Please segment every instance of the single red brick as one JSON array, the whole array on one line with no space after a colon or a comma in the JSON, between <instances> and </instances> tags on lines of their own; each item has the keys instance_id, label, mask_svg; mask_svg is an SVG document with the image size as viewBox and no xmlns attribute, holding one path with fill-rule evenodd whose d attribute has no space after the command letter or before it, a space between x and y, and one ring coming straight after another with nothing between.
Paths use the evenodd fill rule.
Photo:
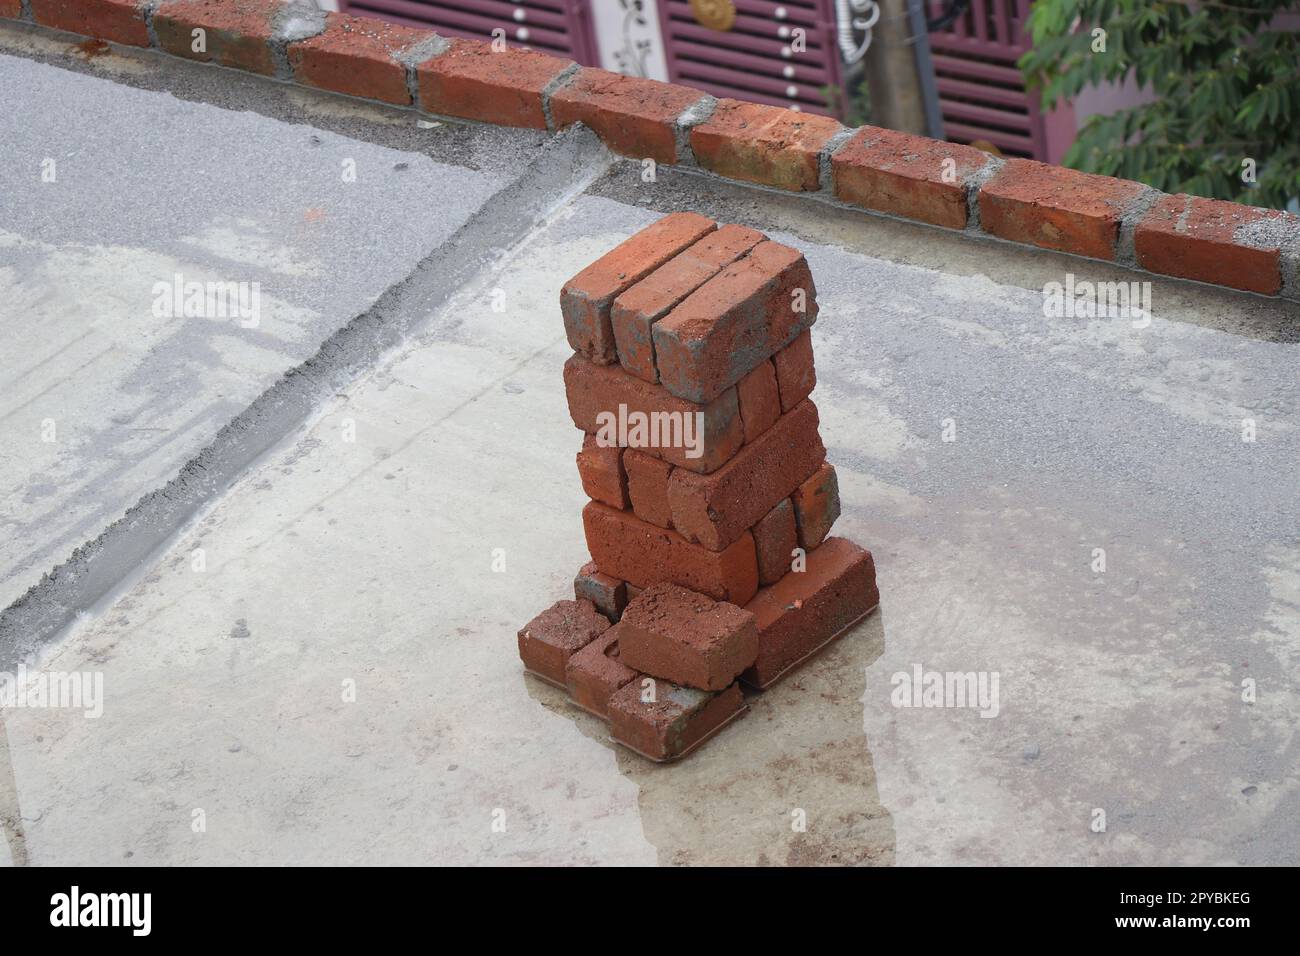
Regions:
<instances>
[{"instance_id":1,"label":"single red brick","mask_svg":"<svg viewBox=\"0 0 1300 956\"><path fill-rule=\"evenodd\" d=\"M657 382L652 336L652 326L695 289L765 239L762 233L736 225L725 225L702 238L618 296L611 309L611 322L620 362L626 370L649 382Z\"/></svg>"},{"instance_id":2,"label":"single red brick","mask_svg":"<svg viewBox=\"0 0 1300 956\"><path fill-rule=\"evenodd\" d=\"M638 673L621 662L621 638L623 631L621 624L615 624L585 647L570 656L566 670L566 683L571 699L584 709L604 719L609 718L609 700L615 692L638 677Z\"/></svg>"},{"instance_id":3,"label":"single red brick","mask_svg":"<svg viewBox=\"0 0 1300 956\"><path fill-rule=\"evenodd\" d=\"M574 601L561 600L539 614L517 633L520 658L529 671L566 690L566 665L571 655L605 632L611 625L589 600Z\"/></svg>"},{"instance_id":4,"label":"single red brick","mask_svg":"<svg viewBox=\"0 0 1300 956\"><path fill-rule=\"evenodd\" d=\"M53 28L123 44L144 47L151 45L144 13L138 0L32 0L31 11L35 22Z\"/></svg>"},{"instance_id":5,"label":"single red brick","mask_svg":"<svg viewBox=\"0 0 1300 956\"><path fill-rule=\"evenodd\" d=\"M622 662L637 671L687 687L717 691L727 689L757 658L757 631L752 614L730 603L717 601L676 584L660 583L647 588L624 612L620 645Z\"/></svg>"},{"instance_id":6,"label":"single red brick","mask_svg":"<svg viewBox=\"0 0 1300 956\"><path fill-rule=\"evenodd\" d=\"M627 488L627 478L622 461L623 449L617 446L602 447L594 435L587 434L584 438L583 448L576 455L578 469L584 491L590 498L624 510L629 506Z\"/></svg>"},{"instance_id":7,"label":"single red brick","mask_svg":"<svg viewBox=\"0 0 1300 956\"><path fill-rule=\"evenodd\" d=\"M698 163L705 168L728 177L796 191L816 191L819 187L820 153L830 140L845 127L832 118L792 111L786 108L722 99L708 119L691 129L691 146Z\"/></svg>"},{"instance_id":8,"label":"single red brick","mask_svg":"<svg viewBox=\"0 0 1300 956\"><path fill-rule=\"evenodd\" d=\"M652 328L660 382L675 395L696 402L707 402L733 384L812 325L817 315L816 293L811 273L802 253L769 240L701 286Z\"/></svg>"},{"instance_id":9,"label":"single red brick","mask_svg":"<svg viewBox=\"0 0 1300 956\"><path fill-rule=\"evenodd\" d=\"M871 553L845 539L832 537L807 555L806 570L789 572L775 584L761 589L745 608L754 614L759 631L759 648L757 662L741 678L753 687L765 688L851 628L880 603Z\"/></svg>"},{"instance_id":10,"label":"single red brick","mask_svg":"<svg viewBox=\"0 0 1300 956\"><path fill-rule=\"evenodd\" d=\"M1126 209L1147 187L1138 183L1090 174L1029 160L1011 159L979 190L979 205L982 230L1002 238L1098 259L1113 260L1122 216Z\"/></svg>"},{"instance_id":11,"label":"single red brick","mask_svg":"<svg viewBox=\"0 0 1300 956\"><path fill-rule=\"evenodd\" d=\"M420 108L428 112L506 126L546 129L547 125L543 104L543 91L559 74L572 65L572 61L525 49L511 48L495 51L489 42L457 38L449 40L446 49L416 66Z\"/></svg>"},{"instance_id":12,"label":"single red brick","mask_svg":"<svg viewBox=\"0 0 1300 956\"><path fill-rule=\"evenodd\" d=\"M629 682L611 696L608 710L614 739L643 756L657 762L669 761L686 755L748 709L737 683L718 693L680 687L666 681L645 678Z\"/></svg>"},{"instance_id":13,"label":"single red brick","mask_svg":"<svg viewBox=\"0 0 1300 956\"><path fill-rule=\"evenodd\" d=\"M671 509L667 495L668 481L674 466L637 449L627 449L624 453L624 466L627 474L629 495L633 512L643 520L660 527L671 528Z\"/></svg>"},{"instance_id":14,"label":"single red brick","mask_svg":"<svg viewBox=\"0 0 1300 956\"><path fill-rule=\"evenodd\" d=\"M836 470L828 463L823 463L817 471L797 488L791 498L794 508L800 546L808 551L815 549L824 541L841 512L841 507Z\"/></svg>"},{"instance_id":15,"label":"single red brick","mask_svg":"<svg viewBox=\"0 0 1300 956\"><path fill-rule=\"evenodd\" d=\"M595 562L589 562L581 568L574 581L575 599L580 600L589 600L595 605L598 611L613 623L618 621L628 601L626 582L600 572Z\"/></svg>"},{"instance_id":16,"label":"single red brick","mask_svg":"<svg viewBox=\"0 0 1300 956\"><path fill-rule=\"evenodd\" d=\"M593 68L584 68L566 85L555 91L550 98L550 112L558 129L580 121L596 132L611 149L624 155L670 164L678 162L676 142L676 120L686 109L705 96L698 90L654 80L632 77Z\"/></svg>"},{"instance_id":17,"label":"single red brick","mask_svg":"<svg viewBox=\"0 0 1300 956\"><path fill-rule=\"evenodd\" d=\"M955 229L965 229L968 217L967 196L969 178L989 161L988 155L977 149L875 127L865 127L833 155L831 163L836 198L876 211Z\"/></svg>"},{"instance_id":18,"label":"single red brick","mask_svg":"<svg viewBox=\"0 0 1300 956\"><path fill-rule=\"evenodd\" d=\"M746 443L752 442L780 418L782 410L775 369L771 361L765 361L744 376L737 384L737 395Z\"/></svg>"},{"instance_id":19,"label":"single red brick","mask_svg":"<svg viewBox=\"0 0 1300 956\"><path fill-rule=\"evenodd\" d=\"M291 44L288 48L288 57L296 81L325 90L402 105L411 104L411 97L406 80L406 66L396 58L396 54L436 35L430 31L402 26L373 19L355 17L338 13L328 13L324 32L312 38Z\"/></svg>"},{"instance_id":20,"label":"single red brick","mask_svg":"<svg viewBox=\"0 0 1300 956\"><path fill-rule=\"evenodd\" d=\"M1300 235L1300 219L1286 212L1181 194L1163 197L1150 208L1135 230L1135 250L1138 264L1149 271L1275 296L1281 290L1280 252L1281 238Z\"/></svg>"},{"instance_id":21,"label":"single red brick","mask_svg":"<svg viewBox=\"0 0 1300 956\"><path fill-rule=\"evenodd\" d=\"M751 530L755 543L760 587L774 583L790 571L794 550L797 544L797 532L793 504L789 498L783 498L769 513L758 521Z\"/></svg>"},{"instance_id":22,"label":"single red brick","mask_svg":"<svg viewBox=\"0 0 1300 956\"><path fill-rule=\"evenodd\" d=\"M710 475L699 475L678 468L670 478L668 492L674 527L687 541L698 542L711 551L721 551L740 538L784 498L788 497L824 462L825 450L818 433L818 413L812 402L805 400L752 443L745 446L731 461Z\"/></svg>"},{"instance_id":23,"label":"single red brick","mask_svg":"<svg viewBox=\"0 0 1300 956\"><path fill-rule=\"evenodd\" d=\"M22 15L22 5L21 0L0 0L0 17L11 19L21 19Z\"/></svg>"},{"instance_id":24,"label":"single red brick","mask_svg":"<svg viewBox=\"0 0 1300 956\"><path fill-rule=\"evenodd\" d=\"M617 346L611 320L612 305L618 296L701 238L715 230L716 222L696 213L678 212L661 218L624 241L569 280L561 290L561 309L568 341L574 350L596 364L607 365L618 361Z\"/></svg>"},{"instance_id":25,"label":"single red brick","mask_svg":"<svg viewBox=\"0 0 1300 956\"><path fill-rule=\"evenodd\" d=\"M215 62L225 66L272 76L276 71L271 45L277 19L283 8L279 0L165 0L154 12L152 22L161 48L174 55L197 60ZM194 31L201 31L202 49L195 49L200 43Z\"/></svg>"},{"instance_id":26,"label":"single red brick","mask_svg":"<svg viewBox=\"0 0 1300 956\"><path fill-rule=\"evenodd\" d=\"M725 550L712 551L687 541L675 532L644 522L630 513L615 510L596 502L589 502L583 510L584 531L588 548L595 563L605 572L639 588L666 581L679 584L721 600L743 605L757 590L757 566L752 536L746 533Z\"/></svg>"},{"instance_id":27,"label":"single red brick","mask_svg":"<svg viewBox=\"0 0 1300 956\"><path fill-rule=\"evenodd\" d=\"M816 377L812 344L810 331L805 331L783 349L776 353L773 358L782 411L787 412L808 397L815 388Z\"/></svg>"},{"instance_id":28,"label":"single red brick","mask_svg":"<svg viewBox=\"0 0 1300 956\"><path fill-rule=\"evenodd\" d=\"M575 355L565 363L564 379L571 418L579 429L618 441L618 423L623 422L627 447L636 447L688 470L706 473L721 467L742 446L744 437L735 390L728 390L707 404L698 405L676 398L658 385L652 385L623 371L621 367L597 366ZM639 429L633 428L643 417L650 425Z\"/></svg>"}]
</instances>

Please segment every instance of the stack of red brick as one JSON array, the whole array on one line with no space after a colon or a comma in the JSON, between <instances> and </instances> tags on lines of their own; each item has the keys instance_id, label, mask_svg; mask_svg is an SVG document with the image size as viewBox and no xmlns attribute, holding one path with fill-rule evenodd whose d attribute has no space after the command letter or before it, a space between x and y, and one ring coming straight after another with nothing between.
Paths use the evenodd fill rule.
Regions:
<instances>
[{"instance_id":1,"label":"stack of red brick","mask_svg":"<svg viewBox=\"0 0 1300 956\"><path fill-rule=\"evenodd\" d=\"M802 254L741 225L718 225L700 214L676 213L658 220L589 266L563 286L561 306L572 355L563 370L571 418L585 436L577 467L589 501L582 515L591 559L575 579L575 600L558 602L519 631L519 651L527 670L567 690L577 704L609 721L616 741L660 761L683 755L747 709L738 684L764 689L871 612L879 600L872 555L847 540L827 536L840 511L836 472L825 460L816 407L809 398L816 381L809 331L818 313L813 278Z\"/></svg>"}]
</instances>

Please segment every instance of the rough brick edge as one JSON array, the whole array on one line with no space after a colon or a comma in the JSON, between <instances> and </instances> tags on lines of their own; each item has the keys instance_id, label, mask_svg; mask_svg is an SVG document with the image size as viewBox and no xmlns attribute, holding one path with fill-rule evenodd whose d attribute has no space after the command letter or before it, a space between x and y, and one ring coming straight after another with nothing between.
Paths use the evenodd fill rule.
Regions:
<instances>
[{"instance_id":1,"label":"rough brick edge","mask_svg":"<svg viewBox=\"0 0 1300 956\"><path fill-rule=\"evenodd\" d=\"M275 80L293 82L287 51L291 43L317 35L324 29L324 13L312 5L289 3L274 18L274 27L266 38L275 67ZM1113 264L1159 276L1164 273L1147 271L1138 263L1134 248L1135 231L1152 208L1167 196L1155 189L1134 183L1135 193L1120 212L1118 233L1111 250ZM1280 287L1274 297L1300 302L1300 219L1287 216L1274 225L1266 246L1280 249ZM836 199L831 168L833 155L866 127L842 130L828 142L819 155L819 190L803 194L861 214L913 221L913 217L872 211ZM406 68L413 109L430 116L439 116L425 109L419 99L415 72L416 64L445 52L449 41L429 29L421 39L393 54ZM980 222L980 198L982 189L1007 163L992 155L982 168L961 177L960 185L966 195L968 214L965 233L995 239ZM675 119L678 165L698 168L689 142L691 128L707 120L718 102L712 96L702 95ZM551 97L573 80L582 68L572 66L560 72L542 92L542 105L548 131L556 132L550 110ZM151 48L163 54L155 29L152 15L163 0L136 0L147 24ZM1246 229L1232 239L1232 244L1253 252L1264 248L1263 240ZM44 29L33 21L30 0L19 0L19 15L0 17ZM1232 288L1207 277L1181 275L1173 278L1207 282L1217 287ZM132 47L129 38L106 36L99 39ZM1078 175L1076 171L1057 167L1063 180ZM915 137L921 145L939 142L923 137ZM746 184L753 188L771 188Z\"/></svg>"}]
</instances>

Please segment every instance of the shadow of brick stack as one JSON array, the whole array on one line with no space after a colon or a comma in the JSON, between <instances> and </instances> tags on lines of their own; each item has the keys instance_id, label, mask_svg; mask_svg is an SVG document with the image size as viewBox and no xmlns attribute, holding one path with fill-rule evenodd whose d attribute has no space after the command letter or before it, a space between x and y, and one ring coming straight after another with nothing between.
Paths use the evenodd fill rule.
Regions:
<instances>
[{"instance_id":1,"label":"shadow of brick stack","mask_svg":"<svg viewBox=\"0 0 1300 956\"><path fill-rule=\"evenodd\" d=\"M582 515L591 560L575 578L575 600L561 600L528 623L518 634L520 655L529 672L566 690L575 703L609 722L615 740L653 761L683 756L747 710L740 685L766 689L870 613L879 603L872 554L847 540L827 536L840 511L836 474L819 436L810 328L818 314L812 277L803 255L743 226L718 224L696 213L674 213L642 230L572 278L561 291L561 306L572 355L563 373L571 418L585 434L577 464L584 490L591 499Z\"/></svg>"}]
</instances>

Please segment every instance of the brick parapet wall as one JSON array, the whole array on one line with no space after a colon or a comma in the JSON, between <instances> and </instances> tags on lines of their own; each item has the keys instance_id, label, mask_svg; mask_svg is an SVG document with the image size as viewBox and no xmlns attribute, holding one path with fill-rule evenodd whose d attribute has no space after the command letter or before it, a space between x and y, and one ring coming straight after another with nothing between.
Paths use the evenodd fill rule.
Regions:
<instances>
[{"instance_id":1,"label":"brick parapet wall","mask_svg":"<svg viewBox=\"0 0 1300 956\"><path fill-rule=\"evenodd\" d=\"M1108 262L1150 272L1300 302L1300 219L1290 213L1184 195L1167 195L1141 184L1020 159L1002 160L963 146L868 126L850 131L831 119L777 107L723 100L680 85L626 77L529 50L433 33L274 0L0 0L0 17L251 72L328 91L411 108L434 116L555 131L575 122L585 123L615 152L644 162L689 165L729 179L816 196L840 206Z\"/></svg>"}]
</instances>

